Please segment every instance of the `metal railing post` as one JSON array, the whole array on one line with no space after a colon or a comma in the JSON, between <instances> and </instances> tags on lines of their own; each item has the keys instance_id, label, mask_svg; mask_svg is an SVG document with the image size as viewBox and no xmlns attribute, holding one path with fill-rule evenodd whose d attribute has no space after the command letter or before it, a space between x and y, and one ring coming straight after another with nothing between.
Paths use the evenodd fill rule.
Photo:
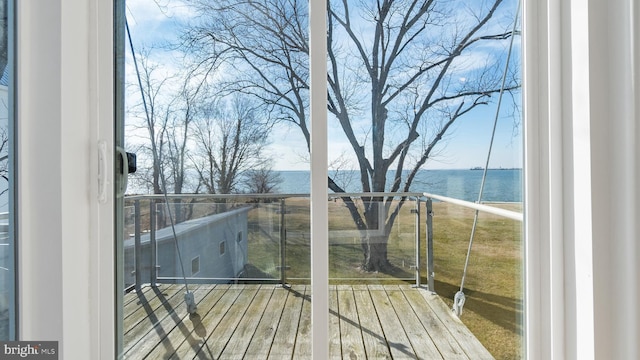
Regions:
<instances>
[{"instance_id":1,"label":"metal railing post","mask_svg":"<svg viewBox=\"0 0 640 360\"><path fill-rule=\"evenodd\" d=\"M134 203L134 250L135 252L134 257L135 265L134 263L135 279L135 288L138 292L141 288L142 278L141 263L142 256L141 241L141 227L140 204L140 200L135 200Z\"/></svg>"},{"instance_id":2,"label":"metal railing post","mask_svg":"<svg viewBox=\"0 0 640 360\"><path fill-rule=\"evenodd\" d=\"M285 217L286 210L285 203L285 199L281 199L280 204L280 280L282 287L286 286L286 240Z\"/></svg>"},{"instance_id":3,"label":"metal railing post","mask_svg":"<svg viewBox=\"0 0 640 360\"><path fill-rule=\"evenodd\" d=\"M433 244L433 212L432 199L427 197L426 206L426 220L427 242L427 273L428 289L433 292L435 292L434 281L434 267Z\"/></svg>"},{"instance_id":4,"label":"metal railing post","mask_svg":"<svg viewBox=\"0 0 640 360\"><path fill-rule=\"evenodd\" d=\"M150 263L150 280L151 286L157 286L157 254L156 231L156 201L151 199L150 204L150 210L149 214L150 220L150 254L151 258Z\"/></svg>"},{"instance_id":5,"label":"metal railing post","mask_svg":"<svg viewBox=\"0 0 640 360\"><path fill-rule=\"evenodd\" d=\"M415 264L416 287L420 287L421 283L420 272L420 264L421 260L420 253L420 234L421 230L420 221L420 198L416 198L415 207L416 220L415 221L415 242L416 240L415 246L416 266Z\"/></svg>"}]
</instances>

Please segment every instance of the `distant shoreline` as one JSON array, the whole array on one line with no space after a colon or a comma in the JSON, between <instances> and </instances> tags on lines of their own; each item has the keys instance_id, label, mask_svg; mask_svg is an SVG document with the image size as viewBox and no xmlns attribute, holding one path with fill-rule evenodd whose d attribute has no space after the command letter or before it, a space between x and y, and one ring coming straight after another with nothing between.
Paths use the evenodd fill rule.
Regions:
<instances>
[{"instance_id":1,"label":"distant shoreline","mask_svg":"<svg viewBox=\"0 0 640 360\"><path fill-rule=\"evenodd\" d=\"M522 168L506 168L501 167L497 168L488 168L488 170L522 170ZM473 167L468 170L484 170L484 168L482 167ZM447 169L438 169L441 170L449 170ZM465 169L461 169L459 170L463 170ZM457 168L456 170L458 170Z\"/></svg>"},{"instance_id":2,"label":"distant shoreline","mask_svg":"<svg viewBox=\"0 0 640 360\"><path fill-rule=\"evenodd\" d=\"M484 171L476 171L468 169L423 169L416 173L408 192L427 192L469 201L477 201ZM522 177L523 173L521 168L490 168L487 172L486 182L483 191L482 201L491 201L518 202L522 201ZM274 172L279 174L281 182L277 186L276 192L289 194L298 193L309 193L311 178L310 170L279 170ZM329 170L329 174L339 186L347 192L361 192L360 173L356 170ZM386 178L386 190L388 191L395 178L395 171L388 171ZM405 170L402 175L403 181L409 176L410 171Z\"/></svg>"}]
</instances>

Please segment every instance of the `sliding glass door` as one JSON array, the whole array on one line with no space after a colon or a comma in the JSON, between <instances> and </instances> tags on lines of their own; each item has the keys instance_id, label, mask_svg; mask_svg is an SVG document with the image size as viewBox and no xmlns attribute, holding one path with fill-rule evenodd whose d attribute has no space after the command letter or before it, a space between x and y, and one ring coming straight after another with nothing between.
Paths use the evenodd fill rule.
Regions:
<instances>
[{"instance_id":1,"label":"sliding glass door","mask_svg":"<svg viewBox=\"0 0 640 360\"><path fill-rule=\"evenodd\" d=\"M523 303L522 170L523 162L520 104L520 7L517 1L328 1L326 20L326 53L327 101L327 133L330 199L328 215L329 291L329 358L474 358L517 358L523 356ZM451 327L452 313L467 325L458 333Z\"/></svg>"},{"instance_id":2,"label":"sliding glass door","mask_svg":"<svg viewBox=\"0 0 640 360\"><path fill-rule=\"evenodd\" d=\"M516 0L500 0L470 4L465 1L423 1L185 0L178 1L130 0L116 2L116 140L117 206L116 239L118 355L126 358L163 357L190 358L379 358L520 357L523 347L522 139L520 133L520 9Z\"/></svg>"},{"instance_id":3,"label":"sliding glass door","mask_svg":"<svg viewBox=\"0 0 640 360\"><path fill-rule=\"evenodd\" d=\"M119 183L117 240L118 354L126 358L161 357L192 358L296 358L310 356L312 259L311 179L309 149L311 142L309 55L309 5L303 1L172 1L161 4L156 1L131 0L116 7L117 61L119 80L117 145L120 149L116 166L122 180L127 174L127 184ZM326 184L320 197L326 203Z\"/></svg>"}]
</instances>

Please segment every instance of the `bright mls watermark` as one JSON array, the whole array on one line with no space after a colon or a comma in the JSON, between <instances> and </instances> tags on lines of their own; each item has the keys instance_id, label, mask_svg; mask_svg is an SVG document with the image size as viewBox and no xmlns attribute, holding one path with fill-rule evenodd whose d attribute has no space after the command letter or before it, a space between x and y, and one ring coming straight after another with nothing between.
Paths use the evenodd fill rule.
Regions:
<instances>
[{"instance_id":1,"label":"bright mls watermark","mask_svg":"<svg viewBox=\"0 0 640 360\"><path fill-rule=\"evenodd\" d=\"M39 359L58 360L58 341L0 341L0 360L27 359Z\"/></svg>"}]
</instances>

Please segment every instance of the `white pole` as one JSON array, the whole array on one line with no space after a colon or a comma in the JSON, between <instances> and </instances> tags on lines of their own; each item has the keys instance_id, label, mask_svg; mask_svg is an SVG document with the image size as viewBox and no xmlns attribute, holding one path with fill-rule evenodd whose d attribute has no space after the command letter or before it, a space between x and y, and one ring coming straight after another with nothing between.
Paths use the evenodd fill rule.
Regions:
<instances>
[{"instance_id":1,"label":"white pole","mask_svg":"<svg viewBox=\"0 0 640 360\"><path fill-rule=\"evenodd\" d=\"M310 148L311 170L311 287L312 295L311 310L312 332L312 359L324 360L329 358L329 320L328 251L328 216L327 125L327 53L326 0L309 0L310 44L310 103L311 135Z\"/></svg>"}]
</instances>

